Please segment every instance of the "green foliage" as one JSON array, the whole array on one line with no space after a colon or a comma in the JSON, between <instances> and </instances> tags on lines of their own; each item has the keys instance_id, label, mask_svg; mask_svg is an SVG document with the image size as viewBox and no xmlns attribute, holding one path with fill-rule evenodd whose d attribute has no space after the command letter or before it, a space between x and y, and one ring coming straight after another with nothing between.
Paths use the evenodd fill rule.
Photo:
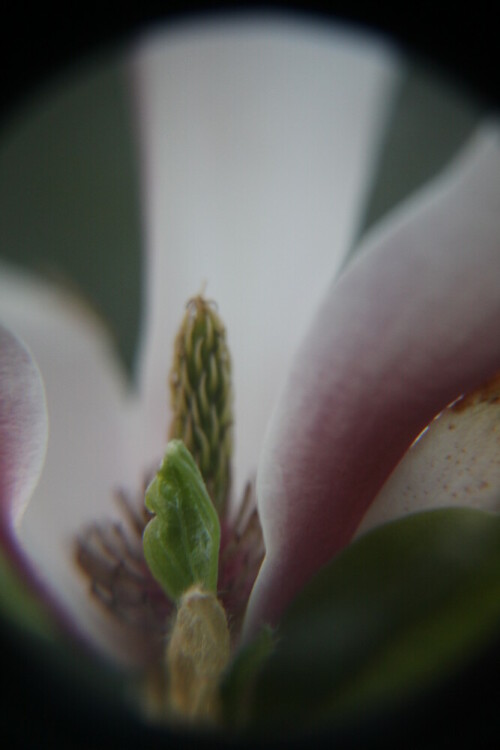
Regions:
<instances>
[{"instance_id":1,"label":"green foliage","mask_svg":"<svg viewBox=\"0 0 500 750\"><path fill-rule=\"evenodd\" d=\"M39 601L37 596L13 570L5 555L0 549L0 613L10 624L23 631L30 636L47 642L52 641L58 636L57 627L42 602Z\"/></svg>"},{"instance_id":2,"label":"green foliage","mask_svg":"<svg viewBox=\"0 0 500 750\"><path fill-rule=\"evenodd\" d=\"M469 509L447 509L418 514L376 529L349 547L325 568L295 600L280 625L276 648L260 672L253 691L251 717L262 726L286 729L350 720L416 696L453 674L480 653L500 627L500 517Z\"/></svg>"},{"instance_id":3,"label":"green foliage","mask_svg":"<svg viewBox=\"0 0 500 750\"><path fill-rule=\"evenodd\" d=\"M143 235L137 141L127 61L113 54L83 61L52 82L2 125L0 132L0 204L2 208L0 227L0 261L20 267L57 283L81 296L92 305L108 325L124 364L132 372L140 329Z\"/></svg>"},{"instance_id":4,"label":"green foliage","mask_svg":"<svg viewBox=\"0 0 500 750\"><path fill-rule=\"evenodd\" d=\"M224 719L227 726L232 728L244 726L249 717L251 695L256 679L264 664L271 654L274 647L274 638L271 628L264 626L253 640L238 651L226 672L221 685L221 698L224 709Z\"/></svg>"},{"instance_id":5,"label":"green foliage","mask_svg":"<svg viewBox=\"0 0 500 750\"><path fill-rule=\"evenodd\" d=\"M353 245L354 252L360 238L391 210L437 175L457 153L471 135L483 113L479 103L467 97L463 91L451 85L421 65L414 62L407 69L402 79L388 125L384 132L377 158L377 166L373 173L373 178L368 190L356 241Z\"/></svg>"},{"instance_id":6,"label":"green foliage","mask_svg":"<svg viewBox=\"0 0 500 750\"><path fill-rule=\"evenodd\" d=\"M148 487L145 500L147 508L157 515L147 524L143 539L145 558L153 575L171 599L177 601L186 590L196 584L209 591L216 592L218 572L218 559L220 539L220 526L217 514L205 487L202 477L191 454L180 440L172 440L168 444L163 462L157 474Z\"/></svg>"}]
</instances>

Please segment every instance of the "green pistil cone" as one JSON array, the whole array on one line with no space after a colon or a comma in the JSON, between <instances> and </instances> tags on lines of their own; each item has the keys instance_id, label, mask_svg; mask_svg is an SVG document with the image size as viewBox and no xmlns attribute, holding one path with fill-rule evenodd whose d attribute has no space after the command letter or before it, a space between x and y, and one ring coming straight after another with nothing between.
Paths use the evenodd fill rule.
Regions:
<instances>
[{"instance_id":1,"label":"green pistil cone","mask_svg":"<svg viewBox=\"0 0 500 750\"><path fill-rule=\"evenodd\" d=\"M199 296L190 300L175 343L174 361L170 377L171 401L173 416L169 437L182 440L194 458L202 475L210 496L220 517L224 514L229 494L231 475L230 467L232 451L232 397L230 356L226 341L225 329L212 304Z\"/></svg>"}]
</instances>

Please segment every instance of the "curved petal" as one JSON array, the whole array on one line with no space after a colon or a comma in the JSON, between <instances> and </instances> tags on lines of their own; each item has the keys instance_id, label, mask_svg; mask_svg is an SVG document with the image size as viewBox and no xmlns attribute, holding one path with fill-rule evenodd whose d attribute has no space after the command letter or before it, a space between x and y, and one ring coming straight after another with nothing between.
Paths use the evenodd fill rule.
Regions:
<instances>
[{"instance_id":1,"label":"curved petal","mask_svg":"<svg viewBox=\"0 0 500 750\"><path fill-rule=\"evenodd\" d=\"M356 532L356 536L363 534L371 528L410 513L438 507L457 506L475 507L483 510L500 512L500 382L496 378L493 383L466 397L459 400L443 411L429 426L404 456L369 508Z\"/></svg>"},{"instance_id":2,"label":"curved petal","mask_svg":"<svg viewBox=\"0 0 500 750\"><path fill-rule=\"evenodd\" d=\"M20 545L39 582L53 598L63 604L77 631L113 649L115 645L96 607L89 605L88 584L81 578L73 559L74 537L84 525L114 511L113 494L118 487L136 491L146 468L142 460L141 435L135 425L124 378L115 361L105 333L88 309L58 289L2 268L0 275L0 319L28 345L36 360L44 381L49 419L49 434L45 464L21 523L16 530Z\"/></svg>"},{"instance_id":3,"label":"curved petal","mask_svg":"<svg viewBox=\"0 0 500 750\"><path fill-rule=\"evenodd\" d=\"M48 435L48 419L44 387L39 370L30 352L20 340L0 324L0 544L17 575L20 585L25 586L42 599L44 605L63 627L68 628L67 618L60 603L52 598L44 587L34 567L23 552L17 534L18 526L38 482L45 460Z\"/></svg>"},{"instance_id":4,"label":"curved petal","mask_svg":"<svg viewBox=\"0 0 500 750\"><path fill-rule=\"evenodd\" d=\"M2 536L10 534L11 523L17 523L37 483L44 462L48 431L47 411L43 386L39 371L31 355L24 345L0 324L0 532Z\"/></svg>"},{"instance_id":5,"label":"curved petal","mask_svg":"<svg viewBox=\"0 0 500 750\"><path fill-rule=\"evenodd\" d=\"M304 342L271 421L258 474L258 496L267 554L251 599L247 627L249 633L262 619L274 622L293 595L316 570L349 541L365 511L411 443L436 414L463 392L472 391L500 368L498 333L500 322L500 156L498 131L492 129L481 133L441 180L403 207L375 233L328 294Z\"/></svg>"},{"instance_id":6,"label":"curved petal","mask_svg":"<svg viewBox=\"0 0 500 750\"><path fill-rule=\"evenodd\" d=\"M165 425L157 420L158 404L166 401L166 375L170 366L174 336L188 299L198 293L206 281L206 295L216 300L227 327L235 382L235 418L236 440L234 470L237 499L257 467L258 452L279 382L284 378L294 351L314 310L349 246L367 188L397 75L397 62L385 47L339 30L330 32L313 25L245 20L161 33L138 48L134 66L138 94L146 223L148 234L148 301L140 386L146 405L152 447L164 439Z\"/></svg>"}]
</instances>

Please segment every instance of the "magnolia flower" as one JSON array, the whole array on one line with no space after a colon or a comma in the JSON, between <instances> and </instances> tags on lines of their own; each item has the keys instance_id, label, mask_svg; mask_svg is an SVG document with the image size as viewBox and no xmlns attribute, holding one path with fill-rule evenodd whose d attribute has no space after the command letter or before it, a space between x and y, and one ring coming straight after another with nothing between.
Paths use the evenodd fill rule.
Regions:
<instances>
[{"instance_id":1,"label":"magnolia flower","mask_svg":"<svg viewBox=\"0 0 500 750\"><path fill-rule=\"evenodd\" d=\"M266 555L249 602L244 635L250 639L262 623L278 624L283 611L312 575L362 530L402 514L438 505L469 504L494 509L499 477L495 438L496 390L490 389L433 419L463 394L475 391L500 370L500 351L494 339L500 315L497 228L500 190L500 156L496 129L483 129L438 181L401 207L373 232L347 267L338 274L353 235L399 71L396 57L378 45L360 47L342 36L311 38L250 29L189 34L180 39L157 38L135 51L132 64L141 147L146 238L146 300L136 388L132 391L115 359L103 326L81 303L52 286L5 269L0 280L0 376L1 541L30 586L46 598L62 625L121 663L141 663L145 653L117 635L116 623L88 596L88 586L72 561L71 546L80 530L111 512L113 494L137 498L163 453L169 420L166 381L175 332L186 301L206 282L226 322L234 366L236 450L234 461L233 520L246 483L257 472L257 498ZM460 451L460 468L448 469Z\"/></svg>"}]
</instances>

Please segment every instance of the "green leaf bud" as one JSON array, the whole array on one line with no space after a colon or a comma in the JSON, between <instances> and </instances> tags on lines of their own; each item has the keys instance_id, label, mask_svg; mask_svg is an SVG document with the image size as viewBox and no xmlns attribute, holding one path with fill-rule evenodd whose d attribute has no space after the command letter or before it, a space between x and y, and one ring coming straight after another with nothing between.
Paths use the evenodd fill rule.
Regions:
<instances>
[{"instance_id":1,"label":"green leaf bud","mask_svg":"<svg viewBox=\"0 0 500 750\"><path fill-rule=\"evenodd\" d=\"M148 509L157 515L146 526L143 537L144 556L152 573L171 600L178 601L184 592L196 584L208 591L216 592L217 585L219 544L220 540L220 523L196 463L185 445L179 440L172 440L167 446L164 459L157 474L146 490L145 502Z\"/></svg>"}]
</instances>

